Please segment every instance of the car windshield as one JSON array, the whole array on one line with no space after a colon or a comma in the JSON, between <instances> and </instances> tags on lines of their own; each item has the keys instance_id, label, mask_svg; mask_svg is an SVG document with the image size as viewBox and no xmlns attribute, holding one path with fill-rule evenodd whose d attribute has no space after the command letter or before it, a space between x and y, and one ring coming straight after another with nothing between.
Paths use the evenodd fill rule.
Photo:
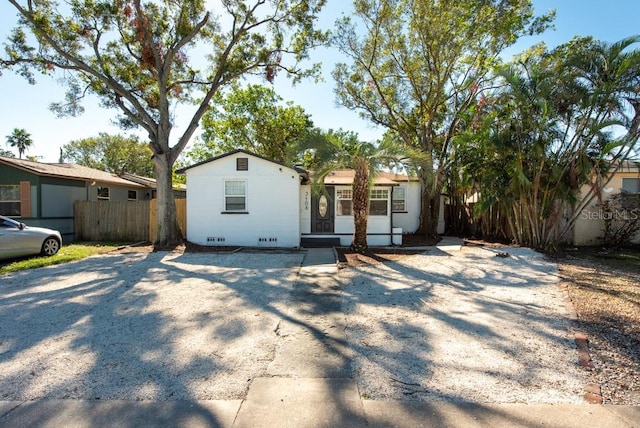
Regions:
<instances>
[{"instance_id":1,"label":"car windshield","mask_svg":"<svg viewBox=\"0 0 640 428\"><path fill-rule=\"evenodd\" d=\"M0 224L4 227L13 227L18 228L20 227L20 223L12 219L6 217L0 216Z\"/></svg>"}]
</instances>

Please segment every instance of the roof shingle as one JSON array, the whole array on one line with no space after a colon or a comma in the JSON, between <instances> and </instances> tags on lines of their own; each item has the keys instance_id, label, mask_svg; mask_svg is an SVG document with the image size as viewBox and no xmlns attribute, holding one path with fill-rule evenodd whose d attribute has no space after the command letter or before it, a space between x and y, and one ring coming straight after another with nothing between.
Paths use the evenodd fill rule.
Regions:
<instances>
[{"instance_id":1,"label":"roof shingle","mask_svg":"<svg viewBox=\"0 0 640 428\"><path fill-rule=\"evenodd\" d=\"M0 156L0 164L9 165L40 176L56 177L86 181L94 181L104 183L117 184L125 186L145 188L144 185L127 180L118 176L118 175L95 169L71 163L43 163Z\"/></svg>"}]
</instances>

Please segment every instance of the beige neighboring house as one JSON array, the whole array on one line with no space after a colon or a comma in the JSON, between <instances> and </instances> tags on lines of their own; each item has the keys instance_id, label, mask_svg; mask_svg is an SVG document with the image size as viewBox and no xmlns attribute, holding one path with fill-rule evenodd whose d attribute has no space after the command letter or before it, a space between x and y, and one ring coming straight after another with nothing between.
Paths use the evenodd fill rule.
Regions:
<instances>
[{"instance_id":1,"label":"beige neighboring house","mask_svg":"<svg viewBox=\"0 0 640 428\"><path fill-rule=\"evenodd\" d=\"M605 219L609 216L617 216L618 220L640 216L640 210L607 213L602 207L601 201L596 197L591 202L581 213L574 226L573 235L573 243L578 246L597 245L601 244L604 233L605 225ZM637 164L630 162L624 162L604 188L602 192L602 202L608 200L614 195L621 193L636 194L640 194L640 170ZM640 233L632 239L633 243L640 244ZM589 186L583 186L582 193L584 196L589 190Z\"/></svg>"}]
</instances>

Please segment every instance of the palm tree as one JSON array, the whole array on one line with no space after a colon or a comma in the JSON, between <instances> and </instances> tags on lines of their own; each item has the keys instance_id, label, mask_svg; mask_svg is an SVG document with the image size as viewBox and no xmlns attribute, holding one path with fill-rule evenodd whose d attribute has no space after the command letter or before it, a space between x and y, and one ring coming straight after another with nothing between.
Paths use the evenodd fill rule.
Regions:
<instances>
[{"instance_id":1,"label":"palm tree","mask_svg":"<svg viewBox=\"0 0 640 428\"><path fill-rule=\"evenodd\" d=\"M26 152L33 143L31 136L26 130L22 129L14 128L12 134L6 137L6 141L9 146L17 149L19 154L19 158L21 159L23 154Z\"/></svg>"},{"instance_id":2,"label":"palm tree","mask_svg":"<svg viewBox=\"0 0 640 428\"><path fill-rule=\"evenodd\" d=\"M354 235L351 248L354 252L363 253L368 250L367 235L367 228L370 191L374 179L377 173L385 166L400 162L404 157L400 147L388 143L380 145L360 141L355 133L341 130L337 131L330 130L326 132L315 130L303 145L303 150L310 150L313 154L310 167L314 170L313 179L313 186L315 190L321 192L324 188L324 179L333 170L346 168L354 170L354 178L352 186L352 198L354 222Z\"/></svg>"},{"instance_id":3,"label":"palm tree","mask_svg":"<svg viewBox=\"0 0 640 428\"><path fill-rule=\"evenodd\" d=\"M588 38L576 39L551 51L534 51L497 72L505 85L492 98L493 120L486 122L490 128L484 135L483 154L477 157L476 174L482 185L480 208L499 210L508 223L513 238L518 244L551 251L556 250L559 242L603 186L601 179L592 182L593 177L611 176L608 167L618 165L636 151L640 135L640 98L637 85L640 72L640 51L631 48L640 41L640 37L632 37L613 44L598 42ZM586 195L581 194L583 184L594 188Z\"/></svg>"}]
</instances>

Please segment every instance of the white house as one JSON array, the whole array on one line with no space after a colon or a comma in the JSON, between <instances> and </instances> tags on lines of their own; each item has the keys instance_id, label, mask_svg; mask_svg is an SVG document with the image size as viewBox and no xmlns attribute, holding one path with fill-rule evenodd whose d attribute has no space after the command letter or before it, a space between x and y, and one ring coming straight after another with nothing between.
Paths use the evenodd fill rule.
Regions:
<instances>
[{"instance_id":1,"label":"white house","mask_svg":"<svg viewBox=\"0 0 640 428\"><path fill-rule=\"evenodd\" d=\"M351 200L351 188L353 180L353 170L336 170L326 177L323 194L317 194L312 190L308 173L242 150L237 150L179 170L187 176L187 240L200 245L219 246L287 247L351 244L354 228ZM418 228L420 209L420 184L416 179L394 174L380 174L375 178L371 192L368 226L368 244L375 245L401 244L401 233L414 233Z\"/></svg>"},{"instance_id":2,"label":"white house","mask_svg":"<svg viewBox=\"0 0 640 428\"><path fill-rule=\"evenodd\" d=\"M301 182L306 179L306 173L241 150L237 150L178 171L187 175L187 240L196 244L212 246L250 246L295 247L300 245L299 211Z\"/></svg>"}]
</instances>

